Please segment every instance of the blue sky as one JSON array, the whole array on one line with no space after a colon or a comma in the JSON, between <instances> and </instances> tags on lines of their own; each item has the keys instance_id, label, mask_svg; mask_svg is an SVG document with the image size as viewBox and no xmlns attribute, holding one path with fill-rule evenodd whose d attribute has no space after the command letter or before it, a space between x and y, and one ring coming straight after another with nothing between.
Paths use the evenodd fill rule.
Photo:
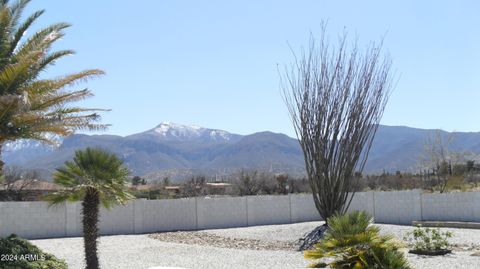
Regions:
<instances>
[{"instance_id":1,"label":"blue sky","mask_svg":"<svg viewBox=\"0 0 480 269\"><path fill-rule=\"evenodd\" d=\"M34 0L26 13L42 8L48 10L35 27L61 21L73 23L64 39L58 42L57 48L70 48L77 51L77 55L67 58L48 71L44 76L52 76L89 68L101 68L108 74L87 84L96 96L81 103L85 106L113 109L103 115L103 122L113 124L107 133L127 135L150 129L165 120L222 129L241 134L267 130L295 136L280 94L277 66L283 66L293 60L289 45L296 50L308 42L310 32L318 34L322 20L328 20L328 32L333 38L345 28L352 38L358 37L360 45L385 37L384 50L391 55L399 80L385 112L382 124L462 131L480 131L480 36L480 1L256 1L252 0L232 1L115 1L111 0L93 1Z\"/></svg>"}]
</instances>

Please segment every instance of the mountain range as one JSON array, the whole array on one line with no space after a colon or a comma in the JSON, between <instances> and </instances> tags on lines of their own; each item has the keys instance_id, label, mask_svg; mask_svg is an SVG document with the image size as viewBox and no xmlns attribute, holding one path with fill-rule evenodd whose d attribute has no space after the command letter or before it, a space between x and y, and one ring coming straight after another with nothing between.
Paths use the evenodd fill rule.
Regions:
<instances>
[{"instance_id":1,"label":"mountain range","mask_svg":"<svg viewBox=\"0 0 480 269\"><path fill-rule=\"evenodd\" d=\"M93 135L77 134L58 140L59 147L48 146L35 141L23 140L6 144L2 155L7 165L39 170L46 178L66 160L71 159L76 150L87 147L100 147L115 153L125 162L134 175L144 176L151 181L167 177L176 180L199 174L226 176L241 169L269 171L275 173L284 172L298 176L304 174L304 162L302 152L296 139L283 134L270 132L260 132L249 135L238 135L223 130L184 125L168 122L163 122L154 128L143 132L123 137L114 135ZM380 125L370 152L364 173L379 173L383 171L418 171L420 159L424 150L426 138L436 131L399 126L388 126ZM480 154L480 133L462 132L448 133L441 130L442 136L454 136L449 148L453 151L470 152L474 154Z\"/></svg>"}]
</instances>

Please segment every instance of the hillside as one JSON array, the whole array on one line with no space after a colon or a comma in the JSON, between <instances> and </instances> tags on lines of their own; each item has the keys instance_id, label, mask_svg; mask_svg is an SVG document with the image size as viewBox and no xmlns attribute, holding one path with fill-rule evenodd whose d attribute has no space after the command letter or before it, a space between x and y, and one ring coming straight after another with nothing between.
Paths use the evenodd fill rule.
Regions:
<instances>
[{"instance_id":1,"label":"hillside","mask_svg":"<svg viewBox=\"0 0 480 269\"><path fill-rule=\"evenodd\" d=\"M4 158L7 164L20 166L30 169L40 169L46 176L66 160L71 158L75 150L87 147L101 147L116 153L120 156L135 175L148 175L148 179L160 179L166 176L176 179L195 174L218 175L226 175L240 169L250 169L265 170L276 173L283 172L299 175L304 171L303 155L296 139L278 133L262 132L243 136L222 130L183 125L167 122L163 122L154 128L144 132L124 137L112 135L88 135L80 134L71 136L60 142L58 149L31 141L21 141L7 145L4 150ZM377 173L383 171L417 171L420 158L422 154L426 137L435 131L398 126L382 126L379 129L370 153L365 169L365 173ZM456 132L450 148L455 151L468 151L480 154L480 133L468 133ZM450 135L446 132L441 133L445 136Z\"/></svg>"}]
</instances>

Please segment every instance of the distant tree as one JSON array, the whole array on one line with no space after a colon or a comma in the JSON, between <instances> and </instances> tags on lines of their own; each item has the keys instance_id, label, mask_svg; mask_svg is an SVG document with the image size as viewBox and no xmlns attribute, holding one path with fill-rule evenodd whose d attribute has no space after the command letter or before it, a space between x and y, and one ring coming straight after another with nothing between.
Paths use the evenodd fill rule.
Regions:
<instances>
[{"instance_id":1,"label":"distant tree","mask_svg":"<svg viewBox=\"0 0 480 269\"><path fill-rule=\"evenodd\" d=\"M466 168L467 172L471 172L474 171L475 165L475 161L473 160L467 160L466 163Z\"/></svg>"},{"instance_id":2,"label":"distant tree","mask_svg":"<svg viewBox=\"0 0 480 269\"><path fill-rule=\"evenodd\" d=\"M456 165L456 154L452 153L449 148L451 143L453 140L453 135L446 135L444 136L440 130L436 130L433 134L427 136L424 147L424 151L423 162L427 169L431 170L435 180L435 184L432 184L432 188L437 187L440 193L443 193L446 189L449 178L452 174L452 162Z\"/></svg>"},{"instance_id":3,"label":"distant tree","mask_svg":"<svg viewBox=\"0 0 480 269\"><path fill-rule=\"evenodd\" d=\"M162 184L163 186L167 186L171 185L171 181L170 181L169 177L164 177L162 180Z\"/></svg>"},{"instance_id":4,"label":"distant tree","mask_svg":"<svg viewBox=\"0 0 480 269\"><path fill-rule=\"evenodd\" d=\"M26 194L26 189L32 185L35 181L39 179L39 175L38 171L34 170L25 170L19 167L15 166L9 166L4 169L4 175L2 184L3 188L2 194L0 200L19 201L24 201Z\"/></svg>"},{"instance_id":5,"label":"distant tree","mask_svg":"<svg viewBox=\"0 0 480 269\"><path fill-rule=\"evenodd\" d=\"M249 172L244 170L243 169L240 173L238 180L237 179L236 184L240 196L253 195L258 195L259 185L257 178L258 171Z\"/></svg>"},{"instance_id":6,"label":"distant tree","mask_svg":"<svg viewBox=\"0 0 480 269\"><path fill-rule=\"evenodd\" d=\"M100 205L109 208L116 204L124 204L133 197L130 193L126 184L129 171L123 164L123 162L114 155L99 149L87 148L88 149L76 151L73 160L65 162L64 166L57 169L54 175L54 182L67 188L51 194L45 197L53 204L58 204L67 201L82 201L82 219L86 269L99 269L97 249L99 210Z\"/></svg>"},{"instance_id":7,"label":"distant tree","mask_svg":"<svg viewBox=\"0 0 480 269\"><path fill-rule=\"evenodd\" d=\"M398 190L413 189L421 187L420 182L421 182L422 174L415 175L407 172L397 171L396 170L395 174L390 174L384 173L376 175L372 174L362 177L360 181L361 182L361 186L360 190L364 189L373 190L380 190L384 191L393 190Z\"/></svg>"},{"instance_id":8,"label":"distant tree","mask_svg":"<svg viewBox=\"0 0 480 269\"><path fill-rule=\"evenodd\" d=\"M146 180L138 176L134 176L131 181L133 186L141 185L145 185L147 184Z\"/></svg>"},{"instance_id":9,"label":"distant tree","mask_svg":"<svg viewBox=\"0 0 480 269\"><path fill-rule=\"evenodd\" d=\"M193 177L182 185L180 191L180 197L195 197L204 195L206 192L205 184L206 186L206 180L205 176L193 176Z\"/></svg>"},{"instance_id":10,"label":"distant tree","mask_svg":"<svg viewBox=\"0 0 480 269\"><path fill-rule=\"evenodd\" d=\"M275 178L277 182L278 186L277 184L278 192L281 194L288 194L290 187L288 184L288 175L284 174L280 174L280 175L275 176Z\"/></svg>"},{"instance_id":11,"label":"distant tree","mask_svg":"<svg viewBox=\"0 0 480 269\"><path fill-rule=\"evenodd\" d=\"M348 46L346 32L340 37L336 49L328 42L324 26L318 43L312 35L309 48L301 53L287 69L281 81L285 101L304 155L307 175L312 190L315 205L321 217L326 220L333 215L345 213L349 206L358 183L358 178L354 178L355 171L362 172L376 131L388 99L391 88L390 58L381 56L381 46L374 43L363 53L359 52L356 45Z\"/></svg>"},{"instance_id":12,"label":"distant tree","mask_svg":"<svg viewBox=\"0 0 480 269\"><path fill-rule=\"evenodd\" d=\"M280 189L281 187L274 174L267 172L263 171L265 172L257 172L255 179L256 179L257 187L257 195L269 195L283 193ZM284 187L287 185L283 186Z\"/></svg>"},{"instance_id":13,"label":"distant tree","mask_svg":"<svg viewBox=\"0 0 480 269\"><path fill-rule=\"evenodd\" d=\"M132 185L137 186L135 185L140 185L141 179L139 176L134 176L131 181Z\"/></svg>"},{"instance_id":14,"label":"distant tree","mask_svg":"<svg viewBox=\"0 0 480 269\"><path fill-rule=\"evenodd\" d=\"M452 174L455 176L463 176L468 174L468 169L466 165L467 164L461 163L456 163L452 165L451 166Z\"/></svg>"},{"instance_id":15,"label":"distant tree","mask_svg":"<svg viewBox=\"0 0 480 269\"><path fill-rule=\"evenodd\" d=\"M477 168L474 160L467 160L465 164L465 168L466 172L465 171L466 180L469 182L474 183L475 187L479 186L478 185L479 177L478 172L478 168Z\"/></svg>"},{"instance_id":16,"label":"distant tree","mask_svg":"<svg viewBox=\"0 0 480 269\"><path fill-rule=\"evenodd\" d=\"M304 177L300 178L289 178L288 184L290 193L309 193L311 192L310 187L308 180Z\"/></svg>"},{"instance_id":17,"label":"distant tree","mask_svg":"<svg viewBox=\"0 0 480 269\"><path fill-rule=\"evenodd\" d=\"M30 1L26 0L11 1L3 0L0 4L0 154L2 146L7 142L22 139L33 139L55 144L54 135L67 136L80 129L89 130L105 129L107 125L95 124L100 118L97 113L100 109L89 109L76 106L69 106L69 104L92 96L91 92L87 89L72 91L68 88L88 79L103 74L102 70L87 70L50 79L43 78L39 76L59 60L66 56L74 54L71 50L52 51L52 45L64 36L63 30L69 27L69 24L59 23L48 26L28 35L31 27L44 12L44 10L36 11L22 21L22 13ZM0 159L0 176L2 172L4 163Z\"/></svg>"}]
</instances>

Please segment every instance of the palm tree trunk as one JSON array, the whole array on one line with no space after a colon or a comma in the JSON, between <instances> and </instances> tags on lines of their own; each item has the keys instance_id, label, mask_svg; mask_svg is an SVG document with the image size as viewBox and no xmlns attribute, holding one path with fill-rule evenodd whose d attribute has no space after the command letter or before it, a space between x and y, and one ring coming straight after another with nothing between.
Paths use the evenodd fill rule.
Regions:
<instances>
[{"instance_id":1,"label":"palm tree trunk","mask_svg":"<svg viewBox=\"0 0 480 269\"><path fill-rule=\"evenodd\" d=\"M98 190L91 188L87 190L84 199L82 203L83 209L83 226L84 248L85 253L86 269L99 269L99 264L97 250L98 226L99 208L99 204L100 200Z\"/></svg>"}]
</instances>

